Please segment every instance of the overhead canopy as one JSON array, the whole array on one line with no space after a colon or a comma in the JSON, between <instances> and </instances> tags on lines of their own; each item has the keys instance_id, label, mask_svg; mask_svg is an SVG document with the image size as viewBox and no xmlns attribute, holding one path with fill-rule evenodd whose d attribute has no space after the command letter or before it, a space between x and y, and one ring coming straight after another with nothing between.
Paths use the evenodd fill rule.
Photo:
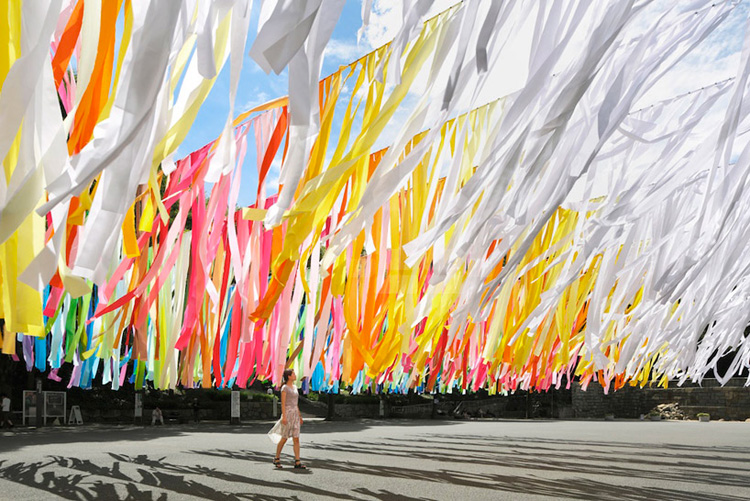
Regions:
<instances>
[{"instance_id":1,"label":"overhead canopy","mask_svg":"<svg viewBox=\"0 0 750 501\"><path fill-rule=\"evenodd\" d=\"M256 378L279 383L284 368L294 366L318 390L343 385L419 391L546 389L571 382L597 380L607 387L704 378L728 352L735 357L721 381L750 367L750 344L744 330L750 321L750 217L747 80L750 69L750 37L740 28L746 41L732 78L643 105L644 98L663 88L673 67L702 48L710 34L725 28L736 7L732 2L676 4L657 14L633 2L461 2L434 16L427 2L414 2L394 40L321 79L321 62L344 5L342 0L265 3L255 17L249 0L222 2L94 2L50 0L0 4L0 84L0 152L6 177L0 184L0 317L5 320L1 350L58 379L61 368L71 385L122 384L245 386ZM214 141L176 161L176 154L224 65L229 65L228 114ZM266 72L288 70L289 95L235 114L242 65L257 64ZM255 176L252 207L238 207L243 176ZM247 43L250 23L261 18L252 45ZM507 93L496 93L507 67ZM268 183L279 165L279 191Z\"/></svg>"}]
</instances>

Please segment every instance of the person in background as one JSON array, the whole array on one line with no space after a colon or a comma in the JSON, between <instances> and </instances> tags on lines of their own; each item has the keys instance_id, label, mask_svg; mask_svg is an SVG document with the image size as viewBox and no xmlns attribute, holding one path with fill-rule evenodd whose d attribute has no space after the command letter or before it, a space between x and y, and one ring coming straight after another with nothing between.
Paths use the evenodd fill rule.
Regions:
<instances>
[{"instance_id":1,"label":"person in background","mask_svg":"<svg viewBox=\"0 0 750 501\"><path fill-rule=\"evenodd\" d=\"M295 460L294 469L307 469L305 465L301 463L300 456L300 443L299 439L300 427L303 422L298 406L298 391L294 384L296 379L296 375L292 369L286 369L283 374L283 383L281 391L282 411L282 437L277 446L276 454L273 462L276 468L281 468L280 459L280 454L283 447L289 438L293 438L293 445Z\"/></svg>"},{"instance_id":2,"label":"person in background","mask_svg":"<svg viewBox=\"0 0 750 501\"><path fill-rule=\"evenodd\" d=\"M2 403L2 422L0 423L0 427L5 427L6 423L9 428L13 428L14 425L11 419L11 401L9 397L4 393L3 393L1 397Z\"/></svg>"},{"instance_id":3,"label":"person in background","mask_svg":"<svg viewBox=\"0 0 750 501\"><path fill-rule=\"evenodd\" d=\"M152 415L152 425L155 425L158 421L160 425L164 425L163 415L162 412L159 407L157 407L153 410Z\"/></svg>"}]
</instances>

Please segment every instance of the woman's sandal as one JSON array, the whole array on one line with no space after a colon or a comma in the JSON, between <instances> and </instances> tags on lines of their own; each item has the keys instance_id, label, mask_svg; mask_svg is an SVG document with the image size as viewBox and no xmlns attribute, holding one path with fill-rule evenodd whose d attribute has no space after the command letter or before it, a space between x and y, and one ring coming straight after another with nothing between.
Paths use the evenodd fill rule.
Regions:
<instances>
[{"instance_id":1,"label":"woman's sandal","mask_svg":"<svg viewBox=\"0 0 750 501\"><path fill-rule=\"evenodd\" d=\"M298 458L297 460L295 460L294 468L297 469L307 469L307 467L303 464L301 462Z\"/></svg>"},{"instance_id":2,"label":"woman's sandal","mask_svg":"<svg viewBox=\"0 0 750 501\"><path fill-rule=\"evenodd\" d=\"M280 458L276 457L273 459L273 463L275 467L275 468L279 469L283 468L280 462Z\"/></svg>"}]
</instances>

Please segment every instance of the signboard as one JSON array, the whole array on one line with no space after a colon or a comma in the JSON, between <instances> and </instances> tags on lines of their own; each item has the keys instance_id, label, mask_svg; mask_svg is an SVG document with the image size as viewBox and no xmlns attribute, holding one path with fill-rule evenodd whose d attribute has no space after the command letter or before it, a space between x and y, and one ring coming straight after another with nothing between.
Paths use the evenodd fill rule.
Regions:
<instances>
[{"instance_id":1,"label":"signboard","mask_svg":"<svg viewBox=\"0 0 750 501\"><path fill-rule=\"evenodd\" d=\"M28 419L28 424L37 424L37 392L33 390L23 390L23 408L22 421L25 426Z\"/></svg>"},{"instance_id":2,"label":"signboard","mask_svg":"<svg viewBox=\"0 0 750 501\"><path fill-rule=\"evenodd\" d=\"M83 424L83 422L79 406L74 404L71 408L70 415L68 421L69 424L74 424L79 425Z\"/></svg>"},{"instance_id":3,"label":"signboard","mask_svg":"<svg viewBox=\"0 0 750 501\"><path fill-rule=\"evenodd\" d=\"M231 419L234 423L234 420L239 421L240 417L240 391L231 391Z\"/></svg>"},{"instance_id":4,"label":"signboard","mask_svg":"<svg viewBox=\"0 0 750 501\"><path fill-rule=\"evenodd\" d=\"M135 418L142 418L143 414L143 410L142 393L140 392L136 392L135 395L135 405L134 414Z\"/></svg>"},{"instance_id":5,"label":"signboard","mask_svg":"<svg viewBox=\"0 0 750 501\"><path fill-rule=\"evenodd\" d=\"M48 418L56 419L60 418L64 425L66 416L66 392L44 391L44 423L46 424Z\"/></svg>"}]
</instances>

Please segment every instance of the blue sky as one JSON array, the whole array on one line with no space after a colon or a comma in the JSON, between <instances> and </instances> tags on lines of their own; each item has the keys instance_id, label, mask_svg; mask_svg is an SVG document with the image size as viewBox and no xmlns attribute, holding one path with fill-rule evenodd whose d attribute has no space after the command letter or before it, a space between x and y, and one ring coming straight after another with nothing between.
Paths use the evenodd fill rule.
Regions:
<instances>
[{"instance_id":1,"label":"blue sky","mask_svg":"<svg viewBox=\"0 0 750 501\"><path fill-rule=\"evenodd\" d=\"M256 34L260 2L255 1L253 8L253 12L235 107L235 115L270 100L287 94L287 74L286 70L280 75L271 74L267 75L247 54ZM229 65L226 64L196 118L195 122L183 143L179 146L175 159L181 158L218 137L222 130L229 110ZM369 52L372 48L366 36L357 44L357 32L361 25L361 3L357 0L347 0L325 56L321 76L327 75L337 70L340 65L346 64ZM255 162L254 147L249 147L243 169L243 180L239 203L244 206L254 202L255 180Z\"/></svg>"},{"instance_id":2,"label":"blue sky","mask_svg":"<svg viewBox=\"0 0 750 501\"><path fill-rule=\"evenodd\" d=\"M743 40L743 30L749 14L748 1L741 3L727 21L685 60L675 67L670 76L656 86L642 100L643 104L663 99L726 79L736 73ZM358 44L357 33L362 24L360 0L347 0L325 54L321 76L327 75L391 39L400 26L402 15L400 11L401 2L396 0L374 0L370 25ZM235 116L254 106L287 94L287 73L266 75L247 54L257 31L257 22L261 1L255 1L234 112ZM229 87L229 64L223 68L184 142L179 147L175 159L180 158L217 138L223 128L229 109L228 99ZM248 152L244 163L239 205L246 206L255 201L256 180L254 147L248 145ZM278 176L278 160L270 174L268 194L275 192ZM431 10L432 14L442 11L457 0L438 0ZM417 93L405 100L400 117L407 117L409 106L416 102ZM659 11L670 4L665 1L657 0L653 7ZM385 146L389 138L385 138L380 146ZM333 130L334 138L338 131Z\"/></svg>"}]
</instances>

